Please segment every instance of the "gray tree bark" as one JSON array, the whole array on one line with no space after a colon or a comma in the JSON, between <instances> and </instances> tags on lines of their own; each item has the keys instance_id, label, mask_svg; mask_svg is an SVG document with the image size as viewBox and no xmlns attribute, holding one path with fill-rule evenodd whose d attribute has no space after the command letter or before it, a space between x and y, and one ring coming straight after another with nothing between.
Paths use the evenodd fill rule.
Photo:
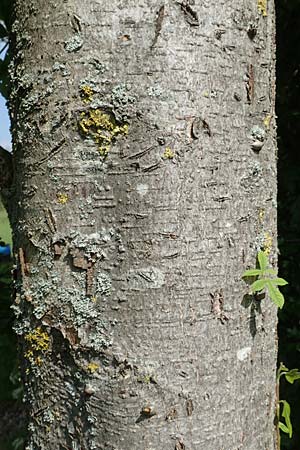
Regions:
<instances>
[{"instance_id":1,"label":"gray tree bark","mask_svg":"<svg viewBox=\"0 0 300 450\"><path fill-rule=\"evenodd\" d=\"M29 419L27 450L87 449L124 450L274 450L276 446L275 413L276 309L269 299L244 299L249 289L241 277L244 270L254 266L258 249L265 250L276 267L276 130L274 106L274 0L223 1L126 0L16 0L12 44L14 59L11 69L12 92L10 97L15 167L12 220L18 269L15 309L23 359L23 374Z\"/></svg>"}]
</instances>

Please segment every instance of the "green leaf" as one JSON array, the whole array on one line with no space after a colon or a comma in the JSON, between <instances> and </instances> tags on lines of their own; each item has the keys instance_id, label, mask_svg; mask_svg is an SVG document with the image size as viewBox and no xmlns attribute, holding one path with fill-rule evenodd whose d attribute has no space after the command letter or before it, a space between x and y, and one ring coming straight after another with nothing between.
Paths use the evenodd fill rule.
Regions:
<instances>
[{"instance_id":1,"label":"green leaf","mask_svg":"<svg viewBox=\"0 0 300 450\"><path fill-rule=\"evenodd\" d=\"M290 418L290 413L291 411L289 403L285 400L280 400L280 402L278 402L283 404L283 409L281 414L284 418L285 420L285 424L284 424L281 422L279 422L279 428L286 433L289 434L289 438L293 437L292 436L292 424ZM280 425L281 423L282 427ZM287 431L284 430L286 429Z\"/></svg>"},{"instance_id":2,"label":"green leaf","mask_svg":"<svg viewBox=\"0 0 300 450\"><path fill-rule=\"evenodd\" d=\"M246 277L257 276L262 274L262 271L259 269L248 269L250 270L246 270L242 275L242 278Z\"/></svg>"},{"instance_id":3,"label":"green leaf","mask_svg":"<svg viewBox=\"0 0 300 450\"><path fill-rule=\"evenodd\" d=\"M265 274L269 274L276 275L277 273L277 271L273 269L269 268L265 269L264 272Z\"/></svg>"},{"instance_id":4,"label":"green leaf","mask_svg":"<svg viewBox=\"0 0 300 450\"><path fill-rule=\"evenodd\" d=\"M275 284L279 286L283 286L288 284L288 282L282 278L275 278L271 280L273 284Z\"/></svg>"},{"instance_id":5,"label":"green leaf","mask_svg":"<svg viewBox=\"0 0 300 450\"><path fill-rule=\"evenodd\" d=\"M279 427L284 433L289 434L289 430L286 425L285 425L281 422L279 422L278 425Z\"/></svg>"},{"instance_id":6,"label":"green leaf","mask_svg":"<svg viewBox=\"0 0 300 450\"><path fill-rule=\"evenodd\" d=\"M278 379L287 372L290 370L281 362L279 367L277 371L277 379Z\"/></svg>"},{"instance_id":7,"label":"green leaf","mask_svg":"<svg viewBox=\"0 0 300 450\"><path fill-rule=\"evenodd\" d=\"M268 259L266 253L263 251L259 251L257 256L259 264L260 269L263 271L267 269L268 265Z\"/></svg>"},{"instance_id":8,"label":"green leaf","mask_svg":"<svg viewBox=\"0 0 300 450\"><path fill-rule=\"evenodd\" d=\"M291 369L289 372L285 373L284 374L285 377L287 381L291 384L292 384L298 379L300 379L300 372L299 370L295 368L296 369Z\"/></svg>"},{"instance_id":9,"label":"green leaf","mask_svg":"<svg viewBox=\"0 0 300 450\"><path fill-rule=\"evenodd\" d=\"M271 299L275 304L277 307L281 309L283 307L284 303L284 296L274 284L272 284L272 280L265 280L266 282L266 288L267 288Z\"/></svg>"},{"instance_id":10,"label":"green leaf","mask_svg":"<svg viewBox=\"0 0 300 450\"><path fill-rule=\"evenodd\" d=\"M252 283L250 287L252 292L257 292L263 290L266 286L268 284L269 280L265 279L261 279L257 280L253 283Z\"/></svg>"}]
</instances>

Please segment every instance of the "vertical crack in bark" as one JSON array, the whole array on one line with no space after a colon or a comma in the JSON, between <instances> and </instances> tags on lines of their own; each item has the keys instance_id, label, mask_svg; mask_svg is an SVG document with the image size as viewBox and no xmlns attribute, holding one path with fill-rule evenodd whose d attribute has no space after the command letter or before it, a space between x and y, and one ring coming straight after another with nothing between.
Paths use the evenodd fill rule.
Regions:
<instances>
[{"instance_id":1,"label":"vertical crack in bark","mask_svg":"<svg viewBox=\"0 0 300 450\"><path fill-rule=\"evenodd\" d=\"M163 20L164 20L165 11L165 7L163 4L159 9L157 15L155 29L155 36L153 41L151 45L151 49L156 45L158 38L161 32Z\"/></svg>"}]
</instances>

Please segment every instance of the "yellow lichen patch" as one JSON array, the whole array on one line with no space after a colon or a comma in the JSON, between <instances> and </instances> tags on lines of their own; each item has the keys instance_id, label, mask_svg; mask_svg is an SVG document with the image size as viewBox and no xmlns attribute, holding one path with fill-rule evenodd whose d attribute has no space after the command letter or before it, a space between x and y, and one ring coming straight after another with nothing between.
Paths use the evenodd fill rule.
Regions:
<instances>
[{"instance_id":1,"label":"yellow lichen patch","mask_svg":"<svg viewBox=\"0 0 300 450\"><path fill-rule=\"evenodd\" d=\"M267 256L269 256L271 251L273 240L273 239L270 233L268 232L266 232L264 236L263 249L263 250Z\"/></svg>"},{"instance_id":2,"label":"yellow lichen patch","mask_svg":"<svg viewBox=\"0 0 300 450\"><path fill-rule=\"evenodd\" d=\"M28 350L24 353L24 357L30 362L32 366L41 366L43 361L41 355L45 353L49 350L50 344L50 338L48 334L44 331L42 331L41 327L37 327L36 329L29 333L25 335L25 340L28 345ZM29 374L31 370L27 368L25 373Z\"/></svg>"},{"instance_id":3,"label":"yellow lichen patch","mask_svg":"<svg viewBox=\"0 0 300 450\"><path fill-rule=\"evenodd\" d=\"M99 364L94 362L90 362L87 366L87 371L88 371L92 374L97 371L98 371L100 366L99 365Z\"/></svg>"},{"instance_id":4,"label":"yellow lichen patch","mask_svg":"<svg viewBox=\"0 0 300 450\"><path fill-rule=\"evenodd\" d=\"M166 159L173 159L175 155L171 148L170 147L166 147L165 152L164 150L163 158Z\"/></svg>"},{"instance_id":5,"label":"yellow lichen patch","mask_svg":"<svg viewBox=\"0 0 300 450\"><path fill-rule=\"evenodd\" d=\"M272 116L269 113L268 116L267 114L263 120L263 123L266 128L269 129Z\"/></svg>"},{"instance_id":6,"label":"yellow lichen patch","mask_svg":"<svg viewBox=\"0 0 300 450\"><path fill-rule=\"evenodd\" d=\"M90 103L93 99L93 93L94 93L92 88L91 87L87 85L82 85L80 89L81 89L81 94L85 103Z\"/></svg>"},{"instance_id":7,"label":"yellow lichen patch","mask_svg":"<svg viewBox=\"0 0 300 450\"><path fill-rule=\"evenodd\" d=\"M66 204L68 202L69 198L67 194L65 193L58 193L57 196L57 202L61 204Z\"/></svg>"},{"instance_id":8,"label":"yellow lichen patch","mask_svg":"<svg viewBox=\"0 0 300 450\"><path fill-rule=\"evenodd\" d=\"M32 349L28 351L38 351L45 352L49 350L50 340L50 338L46 331L42 331L41 327L37 327L36 329L29 333L25 335L25 341L30 344L30 349Z\"/></svg>"},{"instance_id":9,"label":"yellow lichen patch","mask_svg":"<svg viewBox=\"0 0 300 450\"><path fill-rule=\"evenodd\" d=\"M110 149L117 135L128 135L128 124L118 125L115 120L112 114L104 112L100 109L92 109L87 112L81 112L81 118L78 125L81 132L85 137L90 137L97 143L99 151L102 156L106 156Z\"/></svg>"},{"instance_id":10,"label":"yellow lichen patch","mask_svg":"<svg viewBox=\"0 0 300 450\"><path fill-rule=\"evenodd\" d=\"M258 12L264 17L268 16L267 15L267 0L257 0L257 4Z\"/></svg>"},{"instance_id":11,"label":"yellow lichen patch","mask_svg":"<svg viewBox=\"0 0 300 450\"><path fill-rule=\"evenodd\" d=\"M260 224L262 224L264 220L265 216L265 212L264 208L259 208L258 215L258 219Z\"/></svg>"}]
</instances>

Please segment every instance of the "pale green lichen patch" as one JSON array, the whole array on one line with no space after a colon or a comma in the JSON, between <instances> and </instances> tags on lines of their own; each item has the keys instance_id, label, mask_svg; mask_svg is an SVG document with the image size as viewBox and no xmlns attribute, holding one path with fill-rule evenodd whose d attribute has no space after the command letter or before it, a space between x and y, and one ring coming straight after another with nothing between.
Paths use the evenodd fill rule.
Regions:
<instances>
[{"instance_id":1,"label":"pale green lichen patch","mask_svg":"<svg viewBox=\"0 0 300 450\"><path fill-rule=\"evenodd\" d=\"M121 106L121 107L131 103L132 104L134 103L136 99L133 95L129 94L129 89L127 85L123 83L118 85L112 90L111 99L114 106Z\"/></svg>"},{"instance_id":2,"label":"pale green lichen patch","mask_svg":"<svg viewBox=\"0 0 300 450\"><path fill-rule=\"evenodd\" d=\"M103 273L99 273L97 277L97 280L96 293L102 295L108 295L110 294L111 286L111 280L109 276L107 274Z\"/></svg>"},{"instance_id":3,"label":"pale green lichen patch","mask_svg":"<svg viewBox=\"0 0 300 450\"><path fill-rule=\"evenodd\" d=\"M65 42L65 50L68 52L73 52L77 51L81 48L83 44L83 40L79 34L76 34L66 41Z\"/></svg>"},{"instance_id":4,"label":"pale green lichen patch","mask_svg":"<svg viewBox=\"0 0 300 450\"><path fill-rule=\"evenodd\" d=\"M106 112L99 108L96 109L92 109L86 112L82 112L79 122L79 129L84 136L93 139L98 146L101 156L106 156L115 140L118 135L122 135L126 136L128 133L128 123L118 124L116 121L112 113Z\"/></svg>"},{"instance_id":5,"label":"pale green lichen patch","mask_svg":"<svg viewBox=\"0 0 300 450\"><path fill-rule=\"evenodd\" d=\"M149 96L150 97L159 97L161 96L163 92L160 86L156 85L157 86L151 86L147 88L147 92Z\"/></svg>"}]
</instances>

